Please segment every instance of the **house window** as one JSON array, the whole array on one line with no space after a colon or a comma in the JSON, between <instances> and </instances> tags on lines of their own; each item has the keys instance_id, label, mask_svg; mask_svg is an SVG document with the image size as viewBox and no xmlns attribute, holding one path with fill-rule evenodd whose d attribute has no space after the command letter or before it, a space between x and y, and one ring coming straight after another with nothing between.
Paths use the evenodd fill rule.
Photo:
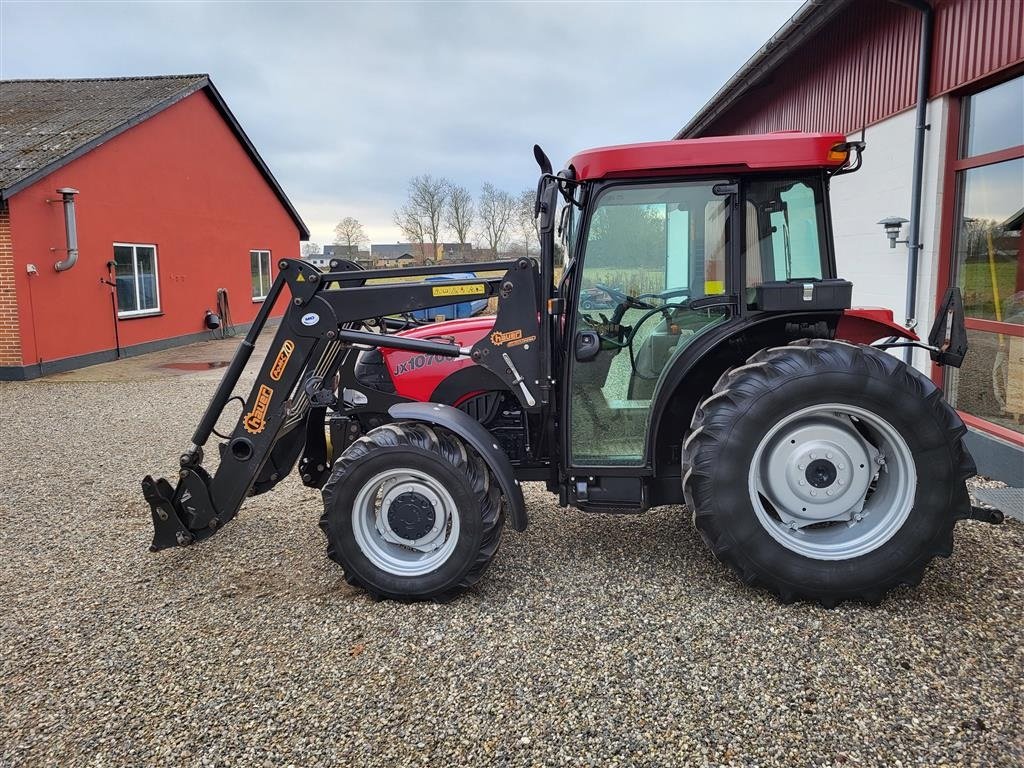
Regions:
<instances>
[{"instance_id":1,"label":"house window","mask_svg":"<svg viewBox=\"0 0 1024 768\"><path fill-rule=\"evenodd\" d=\"M953 248L953 279L963 293L970 351L961 369L950 374L947 386L949 399L959 410L986 423L981 425L1012 439L1024 437L1024 237L1024 77L1018 77L963 99L958 156L952 160L956 191Z\"/></svg>"},{"instance_id":2,"label":"house window","mask_svg":"<svg viewBox=\"0 0 1024 768\"><path fill-rule=\"evenodd\" d=\"M251 250L250 255L251 287L253 301L261 301L265 299L269 290L272 280L270 261L271 253L267 250Z\"/></svg>"},{"instance_id":3,"label":"house window","mask_svg":"<svg viewBox=\"0 0 1024 768\"><path fill-rule=\"evenodd\" d=\"M123 318L160 313L156 245L115 243L113 247L116 276L116 287L118 311L118 317Z\"/></svg>"}]
</instances>

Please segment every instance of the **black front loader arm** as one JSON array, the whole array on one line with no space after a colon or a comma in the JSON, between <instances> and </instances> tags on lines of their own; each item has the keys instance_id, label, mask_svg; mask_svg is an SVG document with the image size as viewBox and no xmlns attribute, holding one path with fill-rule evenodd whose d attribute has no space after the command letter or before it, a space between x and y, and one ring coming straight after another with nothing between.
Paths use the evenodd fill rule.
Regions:
<instances>
[{"instance_id":1,"label":"black front loader arm","mask_svg":"<svg viewBox=\"0 0 1024 768\"><path fill-rule=\"evenodd\" d=\"M193 543L209 537L235 517L245 497L271 486L291 471L306 435L322 425L307 425L307 419L323 417L324 407L318 398L330 391L344 353L355 346L395 348L453 357L469 356L501 377L528 409L537 409L535 381L542 351L537 343L537 269L531 260L410 269L323 273L305 262L287 259L279 262L279 271L260 312L237 350L193 435L191 446L180 457L178 485L148 476L141 483L153 515L154 531L152 550ZM471 350L447 343L366 332L357 329L366 320L499 295L499 310L494 332ZM286 299L289 303L231 435L218 445L220 462L213 476L203 467L204 449L250 358L277 299ZM366 280L469 270L507 270L503 277L433 282L393 282L366 285Z\"/></svg>"}]
</instances>

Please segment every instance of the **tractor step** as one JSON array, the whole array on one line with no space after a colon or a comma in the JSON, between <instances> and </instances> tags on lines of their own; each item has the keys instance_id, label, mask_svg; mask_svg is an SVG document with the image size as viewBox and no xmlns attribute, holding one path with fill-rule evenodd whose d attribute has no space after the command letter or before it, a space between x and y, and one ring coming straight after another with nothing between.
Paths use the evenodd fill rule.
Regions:
<instances>
[{"instance_id":1,"label":"tractor step","mask_svg":"<svg viewBox=\"0 0 1024 768\"><path fill-rule=\"evenodd\" d=\"M988 507L993 508L1019 520L1024 522L1024 488L1012 487L998 488L974 488L970 489L971 494L975 499Z\"/></svg>"},{"instance_id":2,"label":"tractor step","mask_svg":"<svg viewBox=\"0 0 1024 768\"><path fill-rule=\"evenodd\" d=\"M970 519L995 525L1003 524L1004 520L1004 514L1002 510L996 508L984 507L977 505L971 505Z\"/></svg>"}]
</instances>

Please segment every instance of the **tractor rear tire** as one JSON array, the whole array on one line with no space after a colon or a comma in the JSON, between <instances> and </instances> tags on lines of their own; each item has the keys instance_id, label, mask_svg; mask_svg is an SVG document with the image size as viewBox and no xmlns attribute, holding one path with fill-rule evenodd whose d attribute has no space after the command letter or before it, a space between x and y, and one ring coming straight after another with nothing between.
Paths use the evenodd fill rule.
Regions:
<instances>
[{"instance_id":1,"label":"tractor rear tire","mask_svg":"<svg viewBox=\"0 0 1024 768\"><path fill-rule=\"evenodd\" d=\"M348 583L362 588L378 599L448 601L478 582L497 551L504 522L502 499L498 486L482 458L452 432L419 422L397 422L378 427L352 443L335 463L323 492L325 511L319 523L327 538L327 556L342 566Z\"/></svg>"},{"instance_id":2,"label":"tractor rear tire","mask_svg":"<svg viewBox=\"0 0 1024 768\"><path fill-rule=\"evenodd\" d=\"M746 364L726 372L696 410L683 451L683 492L698 532L718 559L731 567L747 584L765 587L785 602L810 599L830 608L844 599L878 603L894 586L919 584L928 563L936 556L948 557L952 553L954 523L969 516L970 502L964 481L975 473L975 463L961 440L967 429L932 381L892 356L870 347L826 340L802 340L788 346L765 349L750 357Z\"/></svg>"}]
</instances>

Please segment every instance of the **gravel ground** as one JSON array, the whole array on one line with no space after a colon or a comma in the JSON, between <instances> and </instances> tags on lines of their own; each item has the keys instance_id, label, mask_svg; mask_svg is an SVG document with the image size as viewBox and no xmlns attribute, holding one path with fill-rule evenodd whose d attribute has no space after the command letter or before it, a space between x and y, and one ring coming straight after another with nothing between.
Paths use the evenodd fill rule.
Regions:
<instances>
[{"instance_id":1,"label":"gravel ground","mask_svg":"<svg viewBox=\"0 0 1024 768\"><path fill-rule=\"evenodd\" d=\"M999 529L973 522L958 525L955 556L936 562L917 591L899 591L879 608L786 606L744 586L708 555L680 507L620 518L560 510L539 486L526 489L533 523L524 535L509 530L494 564L478 589L447 606L376 603L344 584L339 569L325 559L316 494L290 479L274 493L251 500L227 529L199 547L149 554L150 521L137 483L145 472L171 472L218 375L109 383L66 380L0 384L3 484L0 515L0 765L20 765L659 765L951 765L1004 766L1024 764L1021 630L1024 625L1024 526L1012 520Z\"/></svg>"}]
</instances>

